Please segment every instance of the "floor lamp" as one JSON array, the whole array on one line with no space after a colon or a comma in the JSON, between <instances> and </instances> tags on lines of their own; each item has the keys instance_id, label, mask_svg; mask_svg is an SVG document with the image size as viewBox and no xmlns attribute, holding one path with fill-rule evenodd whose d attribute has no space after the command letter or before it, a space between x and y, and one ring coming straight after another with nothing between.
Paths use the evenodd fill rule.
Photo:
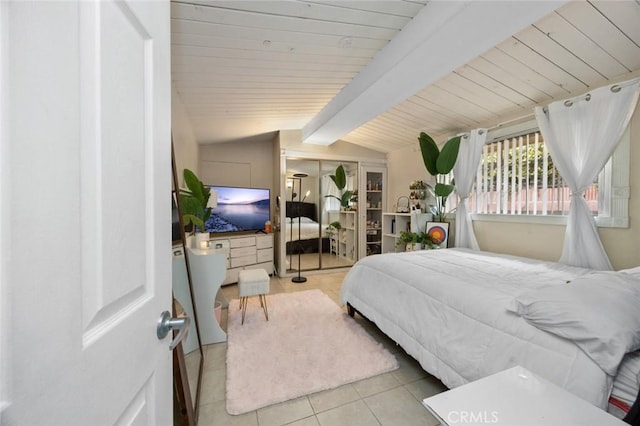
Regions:
<instances>
[{"instance_id":1,"label":"floor lamp","mask_svg":"<svg viewBox=\"0 0 640 426\"><path fill-rule=\"evenodd\" d=\"M307 278L300 275L301 269L301 249L302 247L300 242L301 234L301 227L300 208L301 204L309 193L309 190L302 200L300 199L302 191L301 185L302 183L302 179L308 176L306 173L296 173L292 176L298 181L299 186L298 199L296 206L297 207L298 225L299 225L298 232L298 268L298 275L292 278L292 282L297 283L303 283L307 281ZM292 189L295 190L295 183Z\"/></svg>"},{"instance_id":2,"label":"floor lamp","mask_svg":"<svg viewBox=\"0 0 640 426\"><path fill-rule=\"evenodd\" d=\"M291 193L291 203L287 205L286 210L287 208L286 215L288 220L287 222L290 226L290 237L289 241L291 242L291 246L293 247L293 223L292 216L288 216L292 213L288 211L289 207L293 205L294 200L297 195L294 191L295 181L296 179L292 177L287 178L287 188L289 188ZM291 249L288 254L289 258L289 265L292 265L292 255L293 249Z\"/></svg>"}]
</instances>

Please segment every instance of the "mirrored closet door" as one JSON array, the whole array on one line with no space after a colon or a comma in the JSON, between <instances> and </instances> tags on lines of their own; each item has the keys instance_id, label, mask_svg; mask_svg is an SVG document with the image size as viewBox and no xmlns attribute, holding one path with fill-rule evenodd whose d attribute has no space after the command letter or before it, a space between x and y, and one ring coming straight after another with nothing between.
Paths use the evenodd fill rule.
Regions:
<instances>
[{"instance_id":1,"label":"mirrored closet door","mask_svg":"<svg viewBox=\"0 0 640 426\"><path fill-rule=\"evenodd\" d=\"M357 214L355 210L357 205L357 163L324 160L296 159L286 159L286 202L285 213L286 219L281 228L286 247L286 258L285 262L287 273L291 274L300 271L337 268L351 266L357 259ZM343 186L339 188L330 175L336 175L337 168L342 165L344 172L344 182L338 182Z\"/></svg>"},{"instance_id":2,"label":"mirrored closet door","mask_svg":"<svg viewBox=\"0 0 640 426\"><path fill-rule=\"evenodd\" d=\"M320 209L321 196L318 189L319 165L317 160L287 160L285 204L285 221L280 228L286 242L286 269L289 274L298 271L315 270L320 268L320 260L318 256L322 243Z\"/></svg>"}]
</instances>

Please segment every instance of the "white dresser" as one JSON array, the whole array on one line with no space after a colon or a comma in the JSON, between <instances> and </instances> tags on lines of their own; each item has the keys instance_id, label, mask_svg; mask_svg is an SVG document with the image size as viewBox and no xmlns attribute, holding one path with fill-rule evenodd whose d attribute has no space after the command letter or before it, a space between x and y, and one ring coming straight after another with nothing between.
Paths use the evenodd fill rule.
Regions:
<instances>
[{"instance_id":1,"label":"white dresser","mask_svg":"<svg viewBox=\"0 0 640 426\"><path fill-rule=\"evenodd\" d=\"M223 285L237 282L239 273L242 269L255 269L262 268L270 275L274 272L273 264L274 254L273 234L259 234L257 235L243 235L235 236L215 237L210 240L210 247L217 251L223 251L227 253L227 270L225 279Z\"/></svg>"}]
</instances>

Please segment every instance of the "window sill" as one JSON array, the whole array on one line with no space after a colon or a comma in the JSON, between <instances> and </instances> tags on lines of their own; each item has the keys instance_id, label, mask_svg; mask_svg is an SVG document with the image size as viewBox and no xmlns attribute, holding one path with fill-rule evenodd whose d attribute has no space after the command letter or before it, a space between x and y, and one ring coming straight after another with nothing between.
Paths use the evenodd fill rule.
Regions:
<instances>
[{"instance_id":1,"label":"window sill","mask_svg":"<svg viewBox=\"0 0 640 426\"><path fill-rule=\"evenodd\" d=\"M553 215L516 215L494 214L471 214L472 221L487 222L518 223L534 224L553 225L566 226L567 222L567 216ZM603 217L595 216L596 225L601 228L629 228L629 219L621 217L617 218L611 217Z\"/></svg>"}]
</instances>

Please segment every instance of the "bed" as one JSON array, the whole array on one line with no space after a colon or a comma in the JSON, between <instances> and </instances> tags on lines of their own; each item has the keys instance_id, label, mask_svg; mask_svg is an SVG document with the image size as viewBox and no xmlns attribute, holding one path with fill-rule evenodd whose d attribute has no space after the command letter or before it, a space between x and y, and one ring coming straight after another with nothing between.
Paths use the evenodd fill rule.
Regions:
<instances>
[{"instance_id":1,"label":"bed","mask_svg":"<svg viewBox=\"0 0 640 426\"><path fill-rule=\"evenodd\" d=\"M638 357L628 353L640 349L640 308L640 275L610 272L604 273L550 262L462 249L441 249L370 256L358 261L346 275L340 297L352 316L356 311L371 321L419 362L426 371L440 379L447 387L453 388L517 365L527 368L599 407L606 409L620 363L622 372L628 358L637 364L625 376L633 383L639 368ZM566 315L582 315L586 305L588 328L579 323L574 329L556 324L568 321ZM612 295L616 292L600 290L610 281L615 281L615 288L624 288L623 297ZM622 306L607 311L608 297L622 299ZM607 328L610 315L625 324ZM627 383L624 387L627 399L635 392ZM592 333L608 340L598 341L583 333ZM611 329L613 336L605 336Z\"/></svg>"},{"instance_id":2,"label":"bed","mask_svg":"<svg viewBox=\"0 0 640 426\"><path fill-rule=\"evenodd\" d=\"M318 253L320 247L322 247L322 253L329 252L330 243L326 231L326 226L322 226L317 221L317 207L315 203L295 202L286 202L286 222L283 231L285 233L286 249L286 254L309 253Z\"/></svg>"}]
</instances>

